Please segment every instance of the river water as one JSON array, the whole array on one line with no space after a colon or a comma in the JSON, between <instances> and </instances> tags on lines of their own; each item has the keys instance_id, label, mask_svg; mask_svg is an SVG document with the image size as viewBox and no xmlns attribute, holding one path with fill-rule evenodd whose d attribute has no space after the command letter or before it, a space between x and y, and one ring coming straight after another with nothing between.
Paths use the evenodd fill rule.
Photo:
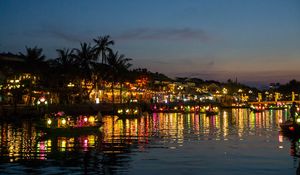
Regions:
<instances>
[{"instance_id":1,"label":"river water","mask_svg":"<svg viewBox=\"0 0 300 175\"><path fill-rule=\"evenodd\" d=\"M295 155L299 150L298 142L293 142L280 134L279 122L287 119L288 114L287 110L276 110L259 113L253 113L246 109L230 109L221 111L219 115L213 116L207 116L200 114L160 113L156 113L138 118L130 119L119 119L115 116L103 116L102 132L96 134L76 136L59 136L48 138L41 137L42 132L35 128L35 123L28 121L9 123L0 123L0 174L144 174L185 174L217 175L221 174L244 175L262 174L267 175L297 174L299 160Z\"/></svg>"}]
</instances>

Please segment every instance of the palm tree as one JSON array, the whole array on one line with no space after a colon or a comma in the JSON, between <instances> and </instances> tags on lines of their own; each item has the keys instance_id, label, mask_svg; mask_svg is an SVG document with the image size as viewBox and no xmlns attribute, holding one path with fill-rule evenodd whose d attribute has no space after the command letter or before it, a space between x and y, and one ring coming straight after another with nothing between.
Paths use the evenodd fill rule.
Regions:
<instances>
[{"instance_id":1,"label":"palm tree","mask_svg":"<svg viewBox=\"0 0 300 175\"><path fill-rule=\"evenodd\" d=\"M20 54L19 56L24 59L26 66L24 67L26 72L30 73L37 74L42 72L42 67L40 66L44 65L45 61L45 55L42 54L43 50L42 48L39 48L36 46L33 48L26 47L26 53L24 54L20 52L19 54Z\"/></svg>"},{"instance_id":2,"label":"palm tree","mask_svg":"<svg viewBox=\"0 0 300 175\"><path fill-rule=\"evenodd\" d=\"M114 41L112 40L110 40L110 36L108 35L102 37L101 36L96 39L93 39L93 40L95 43L94 49L96 54L98 58L101 56L101 64L106 64L107 62L107 60L108 54L112 52L112 48L111 50L110 46L114 45ZM103 91L104 90L103 81L104 77L100 75L95 77L97 78L95 79L99 80L100 83L100 87ZM98 95L97 90L98 92L98 86L96 86L96 97L98 97ZM102 65L104 66L99 66L101 67L106 66Z\"/></svg>"},{"instance_id":3,"label":"palm tree","mask_svg":"<svg viewBox=\"0 0 300 175\"><path fill-rule=\"evenodd\" d=\"M76 81L78 69L72 56L73 54L73 50L67 49L57 49L58 56L56 59L48 61L50 65L53 70L51 71L52 73L49 77L48 83L48 87L52 87L51 91L57 92L57 93L59 97L59 101L60 103L64 102L68 103L69 99L70 93L75 89L73 87L71 92L71 89L66 85L71 82L74 83L75 79Z\"/></svg>"},{"instance_id":4,"label":"palm tree","mask_svg":"<svg viewBox=\"0 0 300 175\"><path fill-rule=\"evenodd\" d=\"M26 47L26 53L24 54L20 52L19 54L21 54L19 56L24 59L25 63L23 70L25 73L29 73L32 75L30 76L35 76L39 78L40 79L44 79L43 76L45 77L47 73L46 68L47 65L45 61L45 55L42 54L43 51L42 48L39 48L36 46L33 48ZM33 85L32 79L30 79L24 82L27 83L28 90L29 100L28 104L30 105L32 101L32 97ZM34 84L37 85L37 83Z\"/></svg>"},{"instance_id":5,"label":"palm tree","mask_svg":"<svg viewBox=\"0 0 300 175\"><path fill-rule=\"evenodd\" d=\"M90 80L90 82L94 81L93 77L94 73L94 70L93 65L97 59L97 56L94 49L91 46L91 45L84 42L85 43L80 43L80 49L74 49L75 54L72 54L72 57L76 60L74 60L76 65L78 65L79 69L79 73L84 82L84 86L87 87L87 84ZM92 91L93 88L91 88L90 91L86 91L89 89L82 89L82 93L81 94L85 99L89 97L89 95ZM95 83L92 84L95 85Z\"/></svg>"},{"instance_id":6,"label":"palm tree","mask_svg":"<svg viewBox=\"0 0 300 175\"><path fill-rule=\"evenodd\" d=\"M107 63L107 57L110 52L112 52L112 48L111 50L110 46L114 45L114 41L109 39L110 37L111 36L107 35L103 37L101 37L101 36L96 39L93 39L93 41L97 44L94 47L95 52L98 57L101 55L101 59L102 59L101 63Z\"/></svg>"},{"instance_id":7,"label":"palm tree","mask_svg":"<svg viewBox=\"0 0 300 175\"><path fill-rule=\"evenodd\" d=\"M128 62L132 60L131 58L126 58L124 54L119 55L117 51L116 53L111 52L108 57L107 62L110 69L110 73L111 77L110 76L112 83L111 87L112 91L112 102L114 105L114 85L117 80L121 80L119 79L116 78L118 77L123 77L121 76L120 75L125 72L124 71L128 70L128 68L132 65Z\"/></svg>"}]
</instances>

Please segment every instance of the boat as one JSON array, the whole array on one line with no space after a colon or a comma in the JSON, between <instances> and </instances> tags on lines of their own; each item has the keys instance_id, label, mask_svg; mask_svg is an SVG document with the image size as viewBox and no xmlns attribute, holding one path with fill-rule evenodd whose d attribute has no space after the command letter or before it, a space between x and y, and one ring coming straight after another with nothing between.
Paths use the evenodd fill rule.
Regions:
<instances>
[{"instance_id":1,"label":"boat","mask_svg":"<svg viewBox=\"0 0 300 175\"><path fill-rule=\"evenodd\" d=\"M97 116L91 115L92 116L80 115L75 117L66 115L65 113L60 111L60 112L50 114L46 114L44 118L40 124L36 127L38 128L47 134L54 135L69 135L67 136L76 135L87 134L100 132L101 127L102 125L101 118L101 114L95 115Z\"/></svg>"},{"instance_id":2,"label":"boat","mask_svg":"<svg viewBox=\"0 0 300 175\"><path fill-rule=\"evenodd\" d=\"M252 106L254 105L250 106L250 110L255 113L260 113L265 111L266 110L265 106L260 106L262 105L256 106Z\"/></svg>"},{"instance_id":3,"label":"boat","mask_svg":"<svg viewBox=\"0 0 300 175\"><path fill-rule=\"evenodd\" d=\"M286 136L299 136L300 138L300 127L299 123L288 120L288 121L285 122L280 124L281 132Z\"/></svg>"},{"instance_id":4,"label":"boat","mask_svg":"<svg viewBox=\"0 0 300 175\"><path fill-rule=\"evenodd\" d=\"M142 112L140 108L137 106L121 106L123 107L119 107L117 110L117 116L120 118L136 118L142 116Z\"/></svg>"},{"instance_id":5,"label":"boat","mask_svg":"<svg viewBox=\"0 0 300 175\"><path fill-rule=\"evenodd\" d=\"M218 115L220 113L217 111L205 111L206 116L211 116Z\"/></svg>"}]
</instances>

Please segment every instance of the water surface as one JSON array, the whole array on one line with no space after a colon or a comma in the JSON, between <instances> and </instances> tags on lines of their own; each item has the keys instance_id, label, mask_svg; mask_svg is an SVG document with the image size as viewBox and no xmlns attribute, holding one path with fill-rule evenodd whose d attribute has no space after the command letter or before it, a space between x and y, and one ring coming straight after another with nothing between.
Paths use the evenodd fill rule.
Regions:
<instances>
[{"instance_id":1,"label":"water surface","mask_svg":"<svg viewBox=\"0 0 300 175\"><path fill-rule=\"evenodd\" d=\"M107 116L103 117L104 124L100 133L91 135L43 137L43 133L35 128L35 123L28 121L24 121L17 123L1 123L0 128L1 134L0 157L0 173L5 174L207 174L211 175L218 174L248 175L257 174L281 174L296 174L298 166L298 159L295 155L299 150L298 142L291 143L289 139L282 136L279 132L279 122L287 119L288 113L283 110L266 111L262 113L253 113L245 109L222 110L219 115L209 117L201 114L159 113L132 119L120 119L115 116Z\"/></svg>"}]
</instances>

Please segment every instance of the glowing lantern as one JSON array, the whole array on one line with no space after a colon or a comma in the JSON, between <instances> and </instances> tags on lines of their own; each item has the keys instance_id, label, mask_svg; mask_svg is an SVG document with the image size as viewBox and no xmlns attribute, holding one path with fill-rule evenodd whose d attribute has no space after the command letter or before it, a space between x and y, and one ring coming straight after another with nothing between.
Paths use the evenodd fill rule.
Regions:
<instances>
[{"instance_id":1,"label":"glowing lantern","mask_svg":"<svg viewBox=\"0 0 300 175\"><path fill-rule=\"evenodd\" d=\"M90 123L94 123L95 120L94 116L90 116L89 119L89 121Z\"/></svg>"},{"instance_id":2,"label":"glowing lantern","mask_svg":"<svg viewBox=\"0 0 300 175\"><path fill-rule=\"evenodd\" d=\"M41 101L42 103L46 101L45 97L41 97L40 99L40 103Z\"/></svg>"},{"instance_id":3,"label":"glowing lantern","mask_svg":"<svg viewBox=\"0 0 300 175\"><path fill-rule=\"evenodd\" d=\"M64 126L66 123L66 119L64 117L61 122Z\"/></svg>"},{"instance_id":4,"label":"glowing lantern","mask_svg":"<svg viewBox=\"0 0 300 175\"><path fill-rule=\"evenodd\" d=\"M296 121L298 123L300 123L300 118L297 118Z\"/></svg>"},{"instance_id":5,"label":"glowing lantern","mask_svg":"<svg viewBox=\"0 0 300 175\"><path fill-rule=\"evenodd\" d=\"M289 129L290 131L294 131L296 129L292 126L290 126Z\"/></svg>"},{"instance_id":6,"label":"glowing lantern","mask_svg":"<svg viewBox=\"0 0 300 175\"><path fill-rule=\"evenodd\" d=\"M84 117L84 122L87 122L88 121L87 117Z\"/></svg>"},{"instance_id":7,"label":"glowing lantern","mask_svg":"<svg viewBox=\"0 0 300 175\"><path fill-rule=\"evenodd\" d=\"M52 122L50 118L47 120L47 124L50 125L51 125Z\"/></svg>"}]
</instances>

